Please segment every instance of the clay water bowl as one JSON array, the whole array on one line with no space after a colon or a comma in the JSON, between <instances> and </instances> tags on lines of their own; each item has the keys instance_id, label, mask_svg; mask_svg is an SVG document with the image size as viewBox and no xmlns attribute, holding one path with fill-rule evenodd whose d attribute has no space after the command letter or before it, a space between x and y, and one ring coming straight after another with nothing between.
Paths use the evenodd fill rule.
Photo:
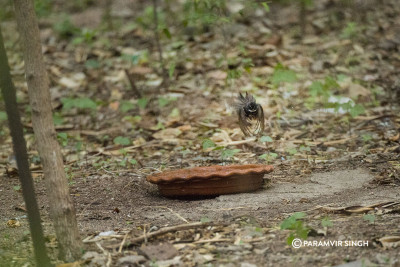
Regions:
<instances>
[{"instance_id":1,"label":"clay water bowl","mask_svg":"<svg viewBox=\"0 0 400 267\"><path fill-rule=\"evenodd\" d=\"M249 192L257 190L262 187L264 174L268 173L273 171L273 166L269 165L263 165L252 164L248 165L234 165L222 166L218 165L168 171L148 176L146 180L151 183L157 184L160 194L167 197L207 197L216 196L224 194L229 194Z\"/></svg>"}]
</instances>

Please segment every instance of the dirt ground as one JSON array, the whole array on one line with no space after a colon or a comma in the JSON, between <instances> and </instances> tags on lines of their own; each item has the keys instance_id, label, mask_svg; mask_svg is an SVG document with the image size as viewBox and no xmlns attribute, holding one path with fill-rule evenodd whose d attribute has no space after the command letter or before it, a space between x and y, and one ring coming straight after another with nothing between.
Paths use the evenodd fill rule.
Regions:
<instances>
[{"instance_id":1,"label":"dirt ground","mask_svg":"<svg viewBox=\"0 0 400 267\"><path fill-rule=\"evenodd\" d=\"M277 165L274 173L266 175L264 189L251 193L219 196L215 198L198 200L179 200L169 199L159 196L156 187L145 182L143 177L127 175L116 176L112 174L99 176L94 175L78 179L71 189L77 209L79 227L84 237L96 236L101 232L114 231L119 237L111 239L107 238L99 241L106 248L115 244L119 245L127 231L136 236L141 235L144 229L154 231L160 228L205 220L212 222L212 227L178 231L163 235L123 250L122 254L113 255L112 266L134 266L138 264L162 266L197 266L215 264L221 266L279 266L298 265L329 266L342 264L346 262L363 261L366 265L393 266L399 265L398 249L383 247L379 241L380 237L397 235L400 221L398 202L396 208L377 208L371 211L377 217L373 223L363 220L363 213L344 213L323 209L327 207L371 206L375 204L395 202L399 200L399 191L397 186L379 186L374 183L374 177L365 166L349 166L348 162L335 162L336 170L322 165L311 174L296 176L287 171L288 164ZM19 182L15 179L1 179L1 232L2 236L1 251L2 266L22 266L26 261L33 262L30 257L14 255L16 251L26 249L31 251L29 239L28 224L24 213L15 203L23 204L21 193L14 191L13 186ZM285 243L290 231L279 229L279 225L289 215L298 211L306 212L305 223L318 233L313 234L306 240L311 241L367 241L369 246L355 247L336 246L330 247L306 247L294 248ZM172 259L164 259L164 254L156 252L156 259L132 258L125 263L118 261L122 256L135 255L145 255L140 248L161 244L161 242L173 244L175 250ZM36 185L49 247L55 247L54 238L47 214L48 208L45 196L43 181L37 181ZM94 255L87 252L88 266L105 266L108 257L100 253ZM21 227L10 228L6 226L6 221L18 217ZM324 232L321 219L328 216L333 225ZM97 251L92 243L86 243L87 251ZM217 238L222 239L201 243L194 243L199 240ZM237 242L239 238L245 242ZM255 241L247 242L247 238Z\"/></svg>"}]
</instances>

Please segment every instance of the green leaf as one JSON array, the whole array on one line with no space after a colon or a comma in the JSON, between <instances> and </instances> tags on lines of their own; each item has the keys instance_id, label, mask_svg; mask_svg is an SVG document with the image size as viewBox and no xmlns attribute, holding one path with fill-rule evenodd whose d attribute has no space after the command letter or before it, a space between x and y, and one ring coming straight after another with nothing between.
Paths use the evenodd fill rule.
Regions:
<instances>
[{"instance_id":1,"label":"green leaf","mask_svg":"<svg viewBox=\"0 0 400 267\"><path fill-rule=\"evenodd\" d=\"M297 220L300 219L304 218L306 215L305 213L301 212L297 212L295 213L283 221L280 226L282 230L283 229L294 229L297 227L296 224Z\"/></svg>"},{"instance_id":2,"label":"green leaf","mask_svg":"<svg viewBox=\"0 0 400 267\"><path fill-rule=\"evenodd\" d=\"M325 81L324 86L325 90L330 90L340 88L340 86L334 78L330 76L326 76L325 79Z\"/></svg>"},{"instance_id":3,"label":"green leaf","mask_svg":"<svg viewBox=\"0 0 400 267\"><path fill-rule=\"evenodd\" d=\"M292 83L297 81L297 77L295 72L284 67L280 64L278 64L275 68L271 81L274 85L278 85L282 82Z\"/></svg>"},{"instance_id":4,"label":"green leaf","mask_svg":"<svg viewBox=\"0 0 400 267\"><path fill-rule=\"evenodd\" d=\"M85 67L89 69L98 69L100 66L100 64L98 60L92 59L90 59L85 62Z\"/></svg>"},{"instance_id":5,"label":"green leaf","mask_svg":"<svg viewBox=\"0 0 400 267\"><path fill-rule=\"evenodd\" d=\"M365 110L363 106L359 104L357 104L353 107L349 109L351 110L349 112L352 118L358 117L357 116L362 114L365 113Z\"/></svg>"},{"instance_id":6,"label":"green leaf","mask_svg":"<svg viewBox=\"0 0 400 267\"><path fill-rule=\"evenodd\" d=\"M240 149L224 149L226 150L222 150L221 154L221 158L224 160L230 159L231 158L235 156L235 154L236 154L242 150Z\"/></svg>"},{"instance_id":7,"label":"green leaf","mask_svg":"<svg viewBox=\"0 0 400 267\"><path fill-rule=\"evenodd\" d=\"M136 105L128 101L121 101L120 108L121 112L125 113L126 112L130 110L134 109L135 106Z\"/></svg>"},{"instance_id":8,"label":"green leaf","mask_svg":"<svg viewBox=\"0 0 400 267\"><path fill-rule=\"evenodd\" d=\"M206 223L211 222L211 219L207 217L202 217L200 220L201 223Z\"/></svg>"},{"instance_id":9,"label":"green leaf","mask_svg":"<svg viewBox=\"0 0 400 267\"><path fill-rule=\"evenodd\" d=\"M260 139L261 142L273 142L273 139L269 136L262 136Z\"/></svg>"},{"instance_id":10,"label":"green leaf","mask_svg":"<svg viewBox=\"0 0 400 267\"><path fill-rule=\"evenodd\" d=\"M175 70L176 65L175 62L172 62L169 67L169 72L168 70L169 74L169 78L171 79L173 77Z\"/></svg>"},{"instance_id":11,"label":"green leaf","mask_svg":"<svg viewBox=\"0 0 400 267\"><path fill-rule=\"evenodd\" d=\"M311 148L307 146L301 145L300 148L301 153L302 152L307 151L305 152L310 152L311 150Z\"/></svg>"},{"instance_id":12,"label":"green leaf","mask_svg":"<svg viewBox=\"0 0 400 267\"><path fill-rule=\"evenodd\" d=\"M126 167L126 163L127 161L128 160L124 159L120 162L119 161L119 166Z\"/></svg>"},{"instance_id":13,"label":"green leaf","mask_svg":"<svg viewBox=\"0 0 400 267\"><path fill-rule=\"evenodd\" d=\"M62 98L61 101L63 104L63 109L68 110L73 109L71 108L86 109L93 109L93 110L97 108L97 104L92 100L89 98Z\"/></svg>"},{"instance_id":14,"label":"green leaf","mask_svg":"<svg viewBox=\"0 0 400 267\"><path fill-rule=\"evenodd\" d=\"M324 217L321 222L321 225L324 227L332 227L333 225L332 221L329 221L331 220L327 217Z\"/></svg>"},{"instance_id":15,"label":"green leaf","mask_svg":"<svg viewBox=\"0 0 400 267\"><path fill-rule=\"evenodd\" d=\"M137 164L137 161L134 159L130 159L129 162L130 164L135 165Z\"/></svg>"},{"instance_id":16,"label":"green leaf","mask_svg":"<svg viewBox=\"0 0 400 267\"><path fill-rule=\"evenodd\" d=\"M268 4L266 3L268 2L261 2L261 5L265 8L263 9L267 12L270 12L270 8Z\"/></svg>"},{"instance_id":17,"label":"green leaf","mask_svg":"<svg viewBox=\"0 0 400 267\"><path fill-rule=\"evenodd\" d=\"M138 99L137 103L138 105L141 109L145 109L148 103L148 99L144 98L139 98L141 99Z\"/></svg>"},{"instance_id":18,"label":"green leaf","mask_svg":"<svg viewBox=\"0 0 400 267\"><path fill-rule=\"evenodd\" d=\"M53 123L56 125L62 125L64 122L64 120L62 116L59 112L55 112L57 113L53 113ZM0 120L1 122L1 118Z\"/></svg>"},{"instance_id":19,"label":"green leaf","mask_svg":"<svg viewBox=\"0 0 400 267\"><path fill-rule=\"evenodd\" d=\"M278 157L278 154L273 152L271 152L269 153L270 157L274 159Z\"/></svg>"},{"instance_id":20,"label":"green leaf","mask_svg":"<svg viewBox=\"0 0 400 267\"><path fill-rule=\"evenodd\" d=\"M204 139L202 143L202 147L204 151L205 150L209 148L211 148L216 146L215 144L212 140L208 139Z\"/></svg>"},{"instance_id":21,"label":"green leaf","mask_svg":"<svg viewBox=\"0 0 400 267\"><path fill-rule=\"evenodd\" d=\"M82 150L83 142L82 141L78 141L75 145L75 147L77 151L81 151Z\"/></svg>"},{"instance_id":22,"label":"green leaf","mask_svg":"<svg viewBox=\"0 0 400 267\"><path fill-rule=\"evenodd\" d=\"M180 114L180 112L178 108L174 108L169 115L169 117L178 117Z\"/></svg>"},{"instance_id":23,"label":"green leaf","mask_svg":"<svg viewBox=\"0 0 400 267\"><path fill-rule=\"evenodd\" d=\"M163 30L162 30L165 36L169 39L171 39L172 36L171 35L170 30L169 32L168 28L163 28Z\"/></svg>"},{"instance_id":24,"label":"green leaf","mask_svg":"<svg viewBox=\"0 0 400 267\"><path fill-rule=\"evenodd\" d=\"M343 29L340 37L344 39L350 39L356 37L359 31L359 27L358 27L357 23L353 22L348 22L346 27Z\"/></svg>"},{"instance_id":25,"label":"green leaf","mask_svg":"<svg viewBox=\"0 0 400 267\"><path fill-rule=\"evenodd\" d=\"M287 152L291 155L293 155L297 153L297 149L295 148L291 148L287 149Z\"/></svg>"},{"instance_id":26,"label":"green leaf","mask_svg":"<svg viewBox=\"0 0 400 267\"><path fill-rule=\"evenodd\" d=\"M369 141L373 139L371 138L373 138L371 134L367 133L369 134L363 134L361 135L362 139L364 142L368 142Z\"/></svg>"},{"instance_id":27,"label":"green leaf","mask_svg":"<svg viewBox=\"0 0 400 267\"><path fill-rule=\"evenodd\" d=\"M165 129L165 127L161 121L159 121L155 127L154 129L156 130Z\"/></svg>"},{"instance_id":28,"label":"green leaf","mask_svg":"<svg viewBox=\"0 0 400 267\"><path fill-rule=\"evenodd\" d=\"M293 241L295 238L295 237L294 233L291 233L287 239L287 245L291 246Z\"/></svg>"},{"instance_id":29,"label":"green leaf","mask_svg":"<svg viewBox=\"0 0 400 267\"><path fill-rule=\"evenodd\" d=\"M132 65L136 65L138 64L140 59L140 55L134 54L136 55L122 54L121 57L122 60L130 62Z\"/></svg>"},{"instance_id":30,"label":"green leaf","mask_svg":"<svg viewBox=\"0 0 400 267\"><path fill-rule=\"evenodd\" d=\"M314 81L309 88L310 95L313 97L317 97L318 95L322 95L324 91L323 86L323 84L322 83L318 81Z\"/></svg>"},{"instance_id":31,"label":"green leaf","mask_svg":"<svg viewBox=\"0 0 400 267\"><path fill-rule=\"evenodd\" d=\"M20 185L16 185L18 186L13 186L13 190L18 191L22 188L21 187Z\"/></svg>"},{"instance_id":32,"label":"green leaf","mask_svg":"<svg viewBox=\"0 0 400 267\"><path fill-rule=\"evenodd\" d=\"M115 138L114 138L113 142L118 145L130 145L131 143L130 139L126 137L119 136Z\"/></svg>"},{"instance_id":33,"label":"green leaf","mask_svg":"<svg viewBox=\"0 0 400 267\"><path fill-rule=\"evenodd\" d=\"M374 223L376 218L375 215L371 214L367 214L363 215L363 220L368 221L370 222L368 223Z\"/></svg>"},{"instance_id":34,"label":"green leaf","mask_svg":"<svg viewBox=\"0 0 400 267\"><path fill-rule=\"evenodd\" d=\"M66 133L60 132L62 133L57 133L57 137L59 141L63 147L67 146L68 142L68 134Z\"/></svg>"},{"instance_id":35,"label":"green leaf","mask_svg":"<svg viewBox=\"0 0 400 267\"><path fill-rule=\"evenodd\" d=\"M167 98L161 97L159 97L158 100L159 107L163 107L169 104L170 102L171 101Z\"/></svg>"},{"instance_id":36,"label":"green leaf","mask_svg":"<svg viewBox=\"0 0 400 267\"><path fill-rule=\"evenodd\" d=\"M311 230L304 226L303 227L303 223L302 221L298 221L298 224L296 230L296 235L302 239L307 239L309 231Z\"/></svg>"},{"instance_id":37,"label":"green leaf","mask_svg":"<svg viewBox=\"0 0 400 267\"><path fill-rule=\"evenodd\" d=\"M260 159L263 159L267 161L268 162L273 159L277 158L278 156L279 155L273 152L268 152L270 153L266 153L259 156Z\"/></svg>"},{"instance_id":38,"label":"green leaf","mask_svg":"<svg viewBox=\"0 0 400 267\"><path fill-rule=\"evenodd\" d=\"M7 120L7 116L6 112L0 111L0 122Z\"/></svg>"}]
</instances>

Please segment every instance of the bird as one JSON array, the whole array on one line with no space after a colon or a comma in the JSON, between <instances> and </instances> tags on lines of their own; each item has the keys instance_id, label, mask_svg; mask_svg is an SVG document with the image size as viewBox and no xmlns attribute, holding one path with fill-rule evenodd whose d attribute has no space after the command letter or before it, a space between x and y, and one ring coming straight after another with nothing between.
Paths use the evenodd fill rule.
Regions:
<instances>
[{"instance_id":1,"label":"bird","mask_svg":"<svg viewBox=\"0 0 400 267\"><path fill-rule=\"evenodd\" d=\"M256 101L252 95L247 92L244 97L241 92L239 93L238 100L235 105L235 108L237 112L239 123L240 128L245 136L254 136L261 135L264 130L264 114L263 109L261 105L256 103Z\"/></svg>"}]
</instances>

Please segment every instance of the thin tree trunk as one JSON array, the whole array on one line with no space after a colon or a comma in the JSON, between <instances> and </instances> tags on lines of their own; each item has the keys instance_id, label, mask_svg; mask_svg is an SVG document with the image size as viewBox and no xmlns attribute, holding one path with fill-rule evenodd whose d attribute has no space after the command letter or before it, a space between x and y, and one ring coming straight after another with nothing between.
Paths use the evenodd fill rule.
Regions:
<instances>
[{"instance_id":1,"label":"thin tree trunk","mask_svg":"<svg viewBox=\"0 0 400 267\"><path fill-rule=\"evenodd\" d=\"M53 221L60 249L60 257L65 260L70 261L80 258L81 254L82 242L79 235L76 218L75 209L70 195L66 176L64 170L62 155L57 139L52 117L52 112L49 88L49 81L45 67L42 54L38 24L32 0L14 0L15 12L24 52L25 69L25 73L28 86L28 92L32 113L32 120L33 128L37 142L38 151L42 162L47 193L50 209L50 215Z\"/></svg>"},{"instance_id":2,"label":"thin tree trunk","mask_svg":"<svg viewBox=\"0 0 400 267\"><path fill-rule=\"evenodd\" d=\"M4 100L5 101L10 130L13 142L14 150L16 157L18 169L19 179L21 183L23 195L28 214L28 218L37 266L51 266L46 250L41 223L40 215L35 194L33 180L29 168L29 164L26 143L23 134L23 129L17 105L15 88L12 82L8 61L3 41L1 30L0 31L0 86Z\"/></svg>"}]
</instances>

